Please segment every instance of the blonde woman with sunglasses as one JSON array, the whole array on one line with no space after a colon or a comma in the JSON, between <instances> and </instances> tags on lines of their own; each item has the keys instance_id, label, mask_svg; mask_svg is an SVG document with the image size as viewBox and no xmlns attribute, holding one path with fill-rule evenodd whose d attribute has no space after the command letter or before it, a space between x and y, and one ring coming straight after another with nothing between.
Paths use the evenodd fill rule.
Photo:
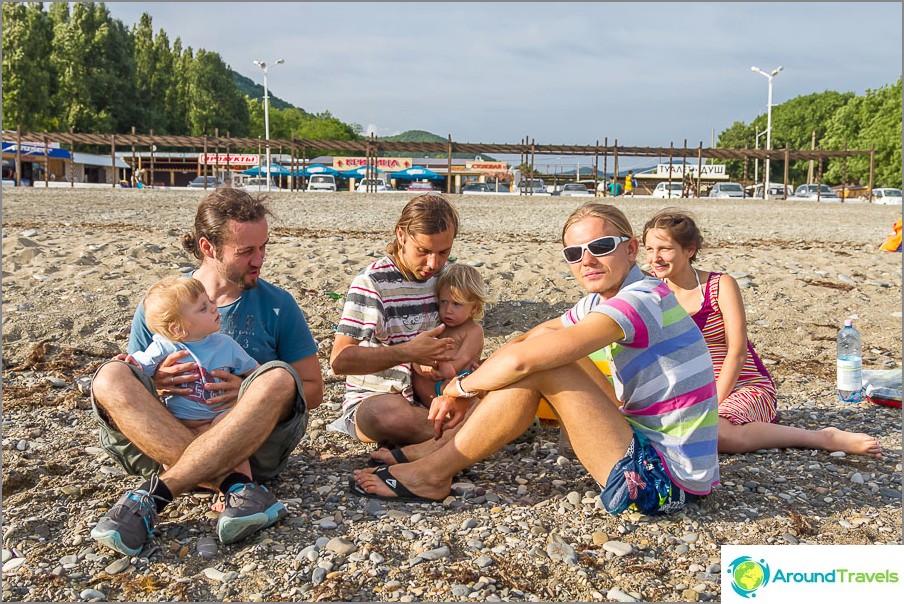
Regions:
<instances>
[{"instance_id":1,"label":"blonde woman with sunglasses","mask_svg":"<svg viewBox=\"0 0 904 604\"><path fill-rule=\"evenodd\" d=\"M635 263L639 245L623 212L611 205L591 203L576 209L563 228L564 260L588 294L560 318L549 320L496 351L474 372L451 381L433 402L427 418L434 422L437 437L450 430L440 441L405 448L409 463L356 470L350 484L351 491L361 496L437 502L449 494L454 474L496 452L526 429L536 414L541 395L552 405L569 437L576 455L600 486L602 503L612 515L630 509L650 515L670 513L709 493L718 480L716 390L712 364L701 334L663 282L644 275ZM612 385L586 356L607 346L612 354Z\"/></svg>"},{"instance_id":2,"label":"blonde woman with sunglasses","mask_svg":"<svg viewBox=\"0 0 904 604\"><path fill-rule=\"evenodd\" d=\"M760 449L793 447L842 451L876 458L881 457L881 449L876 438L863 433L852 433L832 427L812 430L777 424L777 395L773 380L748 339L745 311L739 285L730 275L700 270L692 266L703 243L703 236L693 219L687 214L674 208L666 208L649 220L643 229L643 242L652 273L664 281L702 332L710 351L716 376L719 405L719 453L744 453Z\"/></svg>"}]
</instances>

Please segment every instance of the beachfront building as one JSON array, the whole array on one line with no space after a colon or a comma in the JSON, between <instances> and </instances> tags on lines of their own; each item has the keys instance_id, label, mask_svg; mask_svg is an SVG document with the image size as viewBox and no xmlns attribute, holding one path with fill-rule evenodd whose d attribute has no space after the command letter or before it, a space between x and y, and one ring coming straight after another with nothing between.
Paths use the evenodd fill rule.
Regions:
<instances>
[{"instance_id":1,"label":"beachfront building","mask_svg":"<svg viewBox=\"0 0 904 604\"><path fill-rule=\"evenodd\" d=\"M62 148L59 143L47 142L24 141L20 143L3 141L2 146L3 185L15 185L19 174L19 185L24 186L69 186L77 184L82 185L113 185L127 178L131 169L129 165L120 159L105 155L70 151Z\"/></svg>"}]
</instances>

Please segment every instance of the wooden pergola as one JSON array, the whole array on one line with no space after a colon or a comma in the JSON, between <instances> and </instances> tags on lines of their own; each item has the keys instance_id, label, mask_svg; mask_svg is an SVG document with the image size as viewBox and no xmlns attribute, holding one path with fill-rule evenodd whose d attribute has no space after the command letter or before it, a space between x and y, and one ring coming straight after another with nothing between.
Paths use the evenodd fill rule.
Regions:
<instances>
[{"instance_id":1,"label":"wooden pergola","mask_svg":"<svg viewBox=\"0 0 904 604\"><path fill-rule=\"evenodd\" d=\"M842 182L846 181L847 157L868 155L870 159L868 191L871 202L875 167L875 147L868 150L845 149L841 150L792 150L787 145L784 149L704 148L702 142L696 147L688 147L686 139L682 146L654 147L619 146L617 139L611 146L606 138L601 146L597 140L595 145L570 145L540 144L526 136L519 143L481 143L455 142L450 135L444 142L395 142L378 140L374 137L352 140L269 139L270 147L287 151L292 159L288 168L293 171L303 166L304 159L310 152L352 152L374 159L383 153L446 154L450 175L454 153L475 154L504 154L517 155L533 169L536 156L559 155L593 157L594 181L599 171L599 161L602 156L604 174L611 156L613 163L613 172L617 174L619 157L668 157L670 165L674 159L696 159L698 163L697 191L700 187L700 167L705 159L745 161L743 180L747 181L747 162L751 159L780 161L784 163L784 184L787 189L790 162L797 161L817 162L817 183L821 185L823 161L834 158L843 158ZM64 132L39 132L3 131L3 140L19 143L23 140L44 142L46 149L50 141L71 146L84 145L110 148L111 165L115 162L116 149L144 147L153 150L159 148L203 150L205 156L210 149L217 153L259 148L269 142L260 138L221 136L218 130L211 136L194 136L155 134L136 134L134 130L129 134L99 134ZM17 150L16 173L21 174L19 154ZM229 169L228 165L213 164L215 169ZM150 164L151 183L153 179L153 153ZM451 179L447 179L447 193L451 191ZM205 163L204 176L209 167Z\"/></svg>"}]
</instances>

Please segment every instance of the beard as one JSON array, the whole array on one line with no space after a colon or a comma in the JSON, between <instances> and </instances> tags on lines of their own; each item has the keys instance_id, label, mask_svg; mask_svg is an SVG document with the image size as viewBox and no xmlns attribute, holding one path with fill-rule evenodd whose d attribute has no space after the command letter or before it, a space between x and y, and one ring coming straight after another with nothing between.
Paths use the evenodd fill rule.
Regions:
<instances>
[{"instance_id":1,"label":"beard","mask_svg":"<svg viewBox=\"0 0 904 604\"><path fill-rule=\"evenodd\" d=\"M225 280L238 286L243 290L250 290L255 288L258 284L259 276L247 276L251 270L241 270L234 267L230 267L220 264L218 267L218 272Z\"/></svg>"}]
</instances>

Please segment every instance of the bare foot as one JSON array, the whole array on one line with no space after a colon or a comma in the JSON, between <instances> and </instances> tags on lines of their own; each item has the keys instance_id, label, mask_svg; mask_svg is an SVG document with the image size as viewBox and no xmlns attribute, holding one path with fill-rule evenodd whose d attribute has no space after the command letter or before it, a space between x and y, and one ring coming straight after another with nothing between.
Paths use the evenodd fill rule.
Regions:
<instances>
[{"instance_id":1,"label":"bare foot","mask_svg":"<svg viewBox=\"0 0 904 604\"><path fill-rule=\"evenodd\" d=\"M221 513L225 510L225 500L224 496L220 493L214 496L214 501L210 507L211 511Z\"/></svg>"},{"instance_id":2,"label":"bare foot","mask_svg":"<svg viewBox=\"0 0 904 604\"><path fill-rule=\"evenodd\" d=\"M392 471L393 477L407 488L412 494L426 498L440 500L449 494L451 490L451 481L440 483L428 482L421 479L412 472L408 464L397 464ZM354 480L365 492L385 497L395 497L396 493L374 473L377 468L366 468L353 471Z\"/></svg>"},{"instance_id":3,"label":"bare foot","mask_svg":"<svg viewBox=\"0 0 904 604\"><path fill-rule=\"evenodd\" d=\"M833 451L842 451L849 454L862 455L878 459L882 458L882 450L877 438L864 433L855 433L841 430L834 427L828 427L819 431L826 435L826 449Z\"/></svg>"},{"instance_id":4,"label":"bare foot","mask_svg":"<svg viewBox=\"0 0 904 604\"><path fill-rule=\"evenodd\" d=\"M381 464L389 466L405 462L399 460L393 455L393 451L385 447L380 447L370 454L371 459L381 463ZM404 456L402 460L414 461L408 457L404 447L395 449L397 451L401 451Z\"/></svg>"}]
</instances>

